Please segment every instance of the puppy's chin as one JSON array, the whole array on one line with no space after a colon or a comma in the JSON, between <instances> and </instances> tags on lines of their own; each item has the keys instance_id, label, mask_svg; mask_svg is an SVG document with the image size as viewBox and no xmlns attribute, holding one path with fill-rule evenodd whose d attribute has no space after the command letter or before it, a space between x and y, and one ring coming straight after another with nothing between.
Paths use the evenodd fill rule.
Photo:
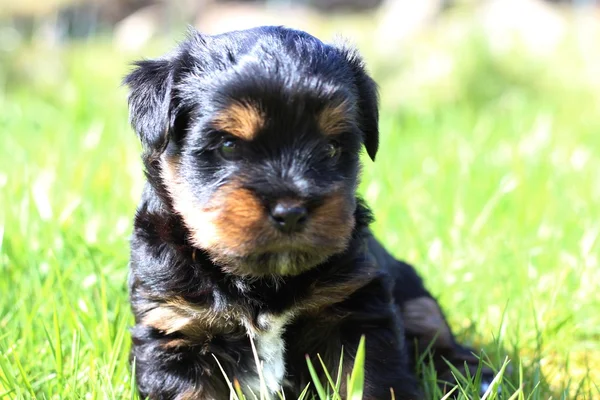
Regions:
<instances>
[{"instance_id":1,"label":"puppy's chin","mask_svg":"<svg viewBox=\"0 0 600 400\"><path fill-rule=\"evenodd\" d=\"M291 276L298 275L309 270L326 261L332 254L294 250L274 252L269 252L244 256L225 256L222 254L212 254L211 257L214 262L227 272L240 276L253 277L264 277Z\"/></svg>"}]
</instances>

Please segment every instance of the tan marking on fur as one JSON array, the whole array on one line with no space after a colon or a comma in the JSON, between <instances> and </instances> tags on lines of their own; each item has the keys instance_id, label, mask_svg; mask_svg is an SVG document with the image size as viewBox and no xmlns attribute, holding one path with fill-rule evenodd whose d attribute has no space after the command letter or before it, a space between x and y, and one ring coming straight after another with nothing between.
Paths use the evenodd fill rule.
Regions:
<instances>
[{"instance_id":1,"label":"tan marking on fur","mask_svg":"<svg viewBox=\"0 0 600 400\"><path fill-rule=\"evenodd\" d=\"M177 395L176 400L199 400L205 398L204 390L190 389L182 393Z\"/></svg>"},{"instance_id":2,"label":"tan marking on fur","mask_svg":"<svg viewBox=\"0 0 600 400\"><path fill-rule=\"evenodd\" d=\"M265 126L265 116L263 111L256 105L247 103L233 103L225 109L218 113L216 117L213 121L213 125L216 129L221 130L248 141L254 139L260 131Z\"/></svg>"},{"instance_id":3,"label":"tan marking on fur","mask_svg":"<svg viewBox=\"0 0 600 400\"><path fill-rule=\"evenodd\" d=\"M232 332L239 328L241 320L247 318L240 309L233 308L222 311L216 311L208 307L193 305L180 298L175 298L163 303L156 303L148 307L148 310L142 310L142 324L150 326L167 334L171 334L177 332L181 333L190 339L202 341L209 341L214 334ZM183 345L183 342L179 343L173 343L172 346ZM165 346L171 346L171 345L165 342Z\"/></svg>"},{"instance_id":4,"label":"tan marking on fur","mask_svg":"<svg viewBox=\"0 0 600 400\"><path fill-rule=\"evenodd\" d=\"M226 184L215 193L215 198L219 199L219 217L213 221L214 225L219 237L219 244L224 252L232 252L236 254L240 254L249 253L253 251L254 244L256 239L261 238L271 237L275 238L276 233L272 229L266 212L261 202L251 191Z\"/></svg>"},{"instance_id":5,"label":"tan marking on fur","mask_svg":"<svg viewBox=\"0 0 600 400\"><path fill-rule=\"evenodd\" d=\"M317 121L319 128L324 135L329 136L334 136L345 132L352 126L351 109L347 101L344 101L336 105L329 105L322 110L317 117Z\"/></svg>"},{"instance_id":6,"label":"tan marking on fur","mask_svg":"<svg viewBox=\"0 0 600 400\"><path fill-rule=\"evenodd\" d=\"M191 317L185 314L180 310L175 307L168 305L163 305L152 309L147 312L142 319L142 324L149 326L168 334L184 330L188 330L191 326L193 326Z\"/></svg>"},{"instance_id":7,"label":"tan marking on fur","mask_svg":"<svg viewBox=\"0 0 600 400\"><path fill-rule=\"evenodd\" d=\"M338 191L331 196L325 199L324 203L309 216L309 223L303 236L308 237L317 246L324 241L329 242L333 237L339 242L342 247L338 250L343 250L347 244L351 235L355 225L355 221L351 204L341 191Z\"/></svg>"},{"instance_id":8,"label":"tan marking on fur","mask_svg":"<svg viewBox=\"0 0 600 400\"><path fill-rule=\"evenodd\" d=\"M165 341L160 344L160 347L164 349L174 349L183 347L187 347L193 344L192 342L186 339L173 339L171 340Z\"/></svg>"},{"instance_id":9,"label":"tan marking on fur","mask_svg":"<svg viewBox=\"0 0 600 400\"><path fill-rule=\"evenodd\" d=\"M199 204L190 190L180 177L178 171L177 159L162 158L161 163L163 181L173 201L173 206L176 212L182 216L184 222L191 233L190 239L196 247L217 253L226 254L244 254L251 251L254 240L258 237L266 239L277 234L270 229L269 222L259 199L246 189L236 188L232 183L224 185L215 192L210 202L204 206Z\"/></svg>"},{"instance_id":10,"label":"tan marking on fur","mask_svg":"<svg viewBox=\"0 0 600 400\"><path fill-rule=\"evenodd\" d=\"M355 276L348 280L340 282L338 281L327 284L321 282L317 282L312 286L310 295L302 302L297 306L303 311L309 313L319 313L324 309L347 299L351 296L358 290L370 282L375 275L376 268L373 265L373 268Z\"/></svg>"},{"instance_id":11,"label":"tan marking on fur","mask_svg":"<svg viewBox=\"0 0 600 400\"><path fill-rule=\"evenodd\" d=\"M420 342L426 345L435 340L433 346L438 347L450 348L453 345L451 332L444 319L442 312L434 299L427 297L422 297L408 301L402 306L402 316L406 331L418 336Z\"/></svg>"},{"instance_id":12,"label":"tan marking on fur","mask_svg":"<svg viewBox=\"0 0 600 400\"><path fill-rule=\"evenodd\" d=\"M205 248L212 243L217 241L216 233L213 228L212 220L216 217L216 211L206 210L202 209L197 202L193 194L180 177L178 170L179 159L175 158L169 158L164 155L161 159L161 176L164 184L173 202L173 206L176 212L181 215L185 224L191 233L191 239L194 245L200 248Z\"/></svg>"}]
</instances>

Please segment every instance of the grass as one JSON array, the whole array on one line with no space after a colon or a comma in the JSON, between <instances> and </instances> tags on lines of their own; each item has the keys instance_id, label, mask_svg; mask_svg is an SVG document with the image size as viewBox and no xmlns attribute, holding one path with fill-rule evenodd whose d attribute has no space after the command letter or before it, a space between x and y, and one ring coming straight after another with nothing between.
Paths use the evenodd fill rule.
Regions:
<instances>
[{"instance_id":1,"label":"grass","mask_svg":"<svg viewBox=\"0 0 600 400\"><path fill-rule=\"evenodd\" d=\"M543 63L520 53L497 53L479 39L466 39L450 43L440 35L406 53L415 55L399 61L368 56L382 91L381 149L376 164L366 160L361 191L376 211L375 232L396 255L417 264L431 291L437 295L461 341L485 349L483 360L498 371L502 394L489 393L488 399L600 398L600 269L598 265L600 225L600 121L598 92L580 71L576 51L569 45ZM51 50L29 46L0 54L0 329L0 398L65 398L110 399L136 398L127 359L131 321L125 285L128 259L128 238L135 206L143 181L137 140L128 127L125 93L118 85L133 55L118 54L102 40ZM419 81L414 78L424 57L442 55L453 61L451 70L435 80ZM432 368L425 363L423 386L432 399L438 397ZM472 397L472 386L465 383L455 392L462 398ZM512 369L504 369L506 356Z\"/></svg>"}]
</instances>

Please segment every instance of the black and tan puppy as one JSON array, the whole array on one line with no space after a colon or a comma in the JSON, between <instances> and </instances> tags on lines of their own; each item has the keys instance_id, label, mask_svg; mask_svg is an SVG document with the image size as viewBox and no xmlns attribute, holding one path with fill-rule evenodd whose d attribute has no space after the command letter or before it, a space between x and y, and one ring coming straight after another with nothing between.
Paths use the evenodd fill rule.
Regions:
<instances>
[{"instance_id":1,"label":"black and tan puppy","mask_svg":"<svg viewBox=\"0 0 600 400\"><path fill-rule=\"evenodd\" d=\"M238 379L243 389L261 392L250 341L252 337L262 366L266 390L273 396L281 389L292 399L310 382L304 355L321 355L332 370L336 370L342 348L345 353L343 369L348 373L361 335L366 335L366 368L365 399L389 399L392 389L396 399L413 399L421 397L414 371L414 343L423 350L432 340L438 360L443 356L459 365L477 362L467 350L456 344L440 310L412 267L391 257L369 232L370 210L356 195L362 146L373 160L378 150L378 109L376 87L355 50L326 44L305 33L278 27L267 27L212 36L193 33L171 54L156 60L140 61L125 81L129 87L131 123L144 145L143 159L148 181L137 211L131 247L130 296L137 323L132 331L135 368L140 395L156 399L229 399L229 391L215 357L231 379ZM449 371L441 361L440 374Z\"/></svg>"}]
</instances>

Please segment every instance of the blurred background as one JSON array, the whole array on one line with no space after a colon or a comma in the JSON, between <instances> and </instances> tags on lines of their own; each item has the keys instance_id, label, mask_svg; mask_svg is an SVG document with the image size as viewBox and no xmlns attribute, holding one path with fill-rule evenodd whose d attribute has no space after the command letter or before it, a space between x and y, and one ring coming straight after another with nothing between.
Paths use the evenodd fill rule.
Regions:
<instances>
[{"instance_id":1,"label":"blurred background","mask_svg":"<svg viewBox=\"0 0 600 400\"><path fill-rule=\"evenodd\" d=\"M358 46L381 90L381 149L376 164L365 159L361 192L376 211L375 232L396 255L417 264L432 292L439 298L462 341L487 349L490 363L498 367L508 354L514 369L504 392L506 398L520 388L532 398L600 398L600 249L600 0L269 0L263 1L161 0L0 0L0 398L124 398L133 392L127 360L129 313L126 288L129 232L143 182L138 141L128 125L126 93L120 82L134 60L159 56L184 37L189 25L209 34L261 25L284 25L308 31L325 41L341 35Z\"/></svg>"}]
</instances>

